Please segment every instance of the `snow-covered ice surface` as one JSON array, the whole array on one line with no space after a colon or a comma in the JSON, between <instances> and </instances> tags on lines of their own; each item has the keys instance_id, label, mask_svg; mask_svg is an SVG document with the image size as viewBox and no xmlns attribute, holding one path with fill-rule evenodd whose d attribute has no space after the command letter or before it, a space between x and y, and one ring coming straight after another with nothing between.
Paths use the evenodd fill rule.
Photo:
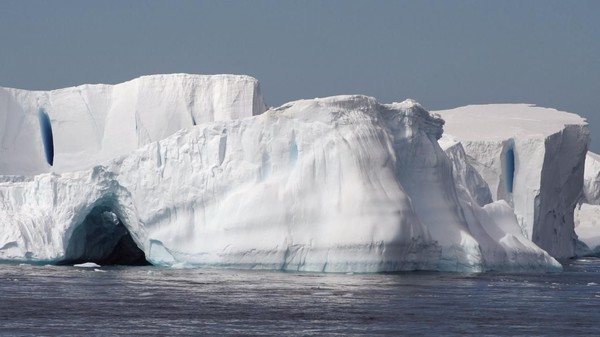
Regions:
<instances>
[{"instance_id":1,"label":"snow-covered ice surface","mask_svg":"<svg viewBox=\"0 0 600 337\"><path fill-rule=\"evenodd\" d=\"M488 184L493 200L503 200L514 209L522 234L559 259L575 256L577 239L574 231L573 212L582 191L584 163L589 141L589 135L586 121L577 115L525 104L493 104L491 105L474 105L443 111L436 111L445 121L445 132L459 140L462 144L470 163ZM487 199L486 190L481 190L483 195L476 194L476 200ZM473 187L466 186L473 191Z\"/></svg>"},{"instance_id":2,"label":"snow-covered ice surface","mask_svg":"<svg viewBox=\"0 0 600 337\"><path fill-rule=\"evenodd\" d=\"M240 76L241 83L251 82L252 100L239 114L217 118L198 115L194 119L208 122L180 130L162 140L152 141L167 135L159 127L172 130L167 121L156 122L157 137L134 142L137 149L108 163L74 172L53 172L30 176L1 176L0 184L0 259L30 261L75 261L116 248L128 253L131 245L139 247L150 262L157 265L227 267L344 272L369 272L426 269L456 271L515 270L559 270L560 264L524 236L509 205L501 201L485 205L490 196L482 178L474 174L473 168L460 163L463 152L450 159L436 141L441 137L443 121L410 100L401 103L381 104L366 96L341 96L292 102L259 115L263 100L255 98L256 83ZM29 173L46 167L24 163L10 167ZM131 236L130 241L117 241L126 237L119 226L123 226ZM98 244L89 249L90 232ZM95 156L85 164L98 164L101 158ZM452 167L461 165L466 169L453 174ZM160 115L165 106L151 110ZM69 168L76 164L74 160L68 160ZM171 90L161 93L170 97Z\"/></svg>"},{"instance_id":3,"label":"snow-covered ice surface","mask_svg":"<svg viewBox=\"0 0 600 337\"><path fill-rule=\"evenodd\" d=\"M183 128L211 121L237 119L259 114L266 110L257 80L248 76L232 75L204 75L173 74L145 76L118 85L86 85L50 91L30 91L0 87L0 174L29 175L47 172L64 172L87 169L98 163L126 154L141 146L164 138Z\"/></svg>"}]
</instances>

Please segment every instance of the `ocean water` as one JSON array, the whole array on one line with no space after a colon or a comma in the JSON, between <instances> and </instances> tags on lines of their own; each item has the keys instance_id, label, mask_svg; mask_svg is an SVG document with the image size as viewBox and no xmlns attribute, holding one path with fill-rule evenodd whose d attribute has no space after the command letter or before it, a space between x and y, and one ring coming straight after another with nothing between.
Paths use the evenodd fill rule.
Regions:
<instances>
[{"instance_id":1,"label":"ocean water","mask_svg":"<svg viewBox=\"0 0 600 337\"><path fill-rule=\"evenodd\" d=\"M172 269L153 267L121 267L81 268L61 266L0 265L0 336L65 336L116 335L123 336L274 335L279 336L302 335L350 336L354 335L431 336L457 335L492 336L600 336L600 259L581 259L567 262L564 273L536 274L463 274L428 272L388 274L332 274L200 269Z\"/></svg>"}]
</instances>

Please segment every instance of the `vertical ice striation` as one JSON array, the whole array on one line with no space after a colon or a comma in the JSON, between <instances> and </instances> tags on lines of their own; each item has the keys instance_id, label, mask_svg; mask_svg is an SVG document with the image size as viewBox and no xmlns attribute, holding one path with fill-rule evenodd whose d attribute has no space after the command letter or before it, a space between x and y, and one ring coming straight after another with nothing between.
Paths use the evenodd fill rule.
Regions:
<instances>
[{"instance_id":1,"label":"vertical ice striation","mask_svg":"<svg viewBox=\"0 0 600 337\"><path fill-rule=\"evenodd\" d=\"M412 204L419 219L426 225L433 237L442 247L442 253L438 268L442 270L471 271L485 271L485 265L482 259L479 245L469 231L458 200L450 161L437 143L442 134L444 121L437 116L432 115L416 102L407 99L407 101L386 106L390 109L388 125L392 131L395 154L398 159L397 175L400 183L412 200Z\"/></svg>"}]
</instances>

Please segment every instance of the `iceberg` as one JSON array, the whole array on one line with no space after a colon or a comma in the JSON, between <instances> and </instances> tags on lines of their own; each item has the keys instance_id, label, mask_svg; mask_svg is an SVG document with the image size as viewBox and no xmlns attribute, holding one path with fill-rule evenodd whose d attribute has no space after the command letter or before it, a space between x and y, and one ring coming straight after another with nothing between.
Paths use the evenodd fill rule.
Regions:
<instances>
[{"instance_id":1,"label":"iceberg","mask_svg":"<svg viewBox=\"0 0 600 337\"><path fill-rule=\"evenodd\" d=\"M85 262L87 263L75 264L74 263L73 267L86 268L97 268L101 267L101 266L95 263L91 262ZM94 269L97 270L99 269Z\"/></svg>"},{"instance_id":2,"label":"iceberg","mask_svg":"<svg viewBox=\"0 0 600 337\"><path fill-rule=\"evenodd\" d=\"M489 105L474 105L436 112L446 121L445 132L461 142L470 163L487 183L493 200L503 200L514 209L522 234L556 258L569 258L576 255L577 237L574 230L574 210L580 197L583 186L584 165L589 141L589 133L586 120L575 114L524 104L493 104ZM472 185L471 190L480 203L488 198L485 190L474 190Z\"/></svg>"},{"instance_id":3,"label":"iceberg","mask_svg":"<svg viewBox=\"0 0 600 337\"><path fill-rule=\"evenodd\" d=\"M64 101L82 101L77 90L86 89L88 105L96 108L72 111L63 106L62 113L73 116L59 124L54 99L42 107L0 111L6 120L30 120L12 114L33 116L36 139L22 146L38 155L27 162L13 147L19 130L1 129L5 156L0 183L0 260L61 263L134 264L146 261L158 266L217 267L330 272L382 272L408 270L433 270L471 272L494 270L561 270L560 264L526 236L511 207L512 201L495 200L487 178L471 163L467 147L455 140L442 139L444 120L411 100L384 105L369 97L357 95L294 101L266 111L255 80L244 76L202 77L191 75L163 75L140 78L126 83L137 88L148 80L158 91L135 90L105 103L106 92L123 85L61 89ZM55 141L52 152L44 139L67 139L71 128L76 140L82 130L66 123L86 114L111 117L92 119L122 130L124 146L119 148L119 139L100 138L100 144L90 141L79 145L81 151L65 151L64 143ZM143 124L154 123L145 132L126 122L140 119L141 103L146 107ZM31 105L32 97L50 95L3 90ZM115 104L144 97L118 114L109 113ZM44 131L41 115L46 113L52 129ZM212 108L192 109L198 98ZM46 160L50 152L54 154L54 165ZM182 83L195 83L191 88L183 90Z\"/></svg>"},{"instance_id":4,"label":"iceberg","mask_svg":"<svg viewBox=\"0 0 600 337\"><path fill-rule=\"evenodd\" d=\"M118 85L87 85L50 91L30 91L0 87L0 175L32 175L47 172L67 172L88 169L97 164L128 153L146 144L163 139L183 128L212 121L237 119L259 114L266 110L257 80L248 76L234 75L202 75L174 74L145 76Z\"/></svg>"}]
</instances>

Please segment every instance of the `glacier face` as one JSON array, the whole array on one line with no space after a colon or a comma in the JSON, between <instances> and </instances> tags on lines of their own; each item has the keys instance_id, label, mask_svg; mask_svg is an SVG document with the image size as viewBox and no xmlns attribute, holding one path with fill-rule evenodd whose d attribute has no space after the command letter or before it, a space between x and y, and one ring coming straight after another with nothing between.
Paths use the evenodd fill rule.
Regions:
<instances>
[{"instance_id":1,"label":"glacier face","mask_svg":"<svg viewBox=\"0 0 600 337\"><path fill-rule=\"evenodd\" d=\"M574 230L573 213L580 196L583 185L584 162L589 140L589 135L586 120L574 114L523 104L495 104L491 105L476 105L435 112L440 114L446 122L445 132L460 140L471 163L488 184L493 200L503 200L513 207L523 234L555 257L560 258L572 257L576 255L576 236Z\"/></svg>"},{"instance_id":2,"label":"glacier face","mask_svg":"<svg viewBox=\"0 0 600 337\"><path fill-rule=\"evenodd\" d=\"M50 91L30 91L0 87L0 175L31 175L46 172L66 172L88 169L97 164L128 153L148 143L163 139L183 128L212 121L237 119L260 114L266 110L257 80L248 76L232 75L202 75L174 74L145 76L118 85L87 85Z\"/></svg>"},{"instance_id":3,"label":"glacier face","mask_svg":"<svg viewBox=\"0 0 600 337\"><path fill-rule=\"evenodd\" d=\"M119 244L108 239L92 248L75 244L105 226L106 238L123 237L114 226L123 225L150 262L159 265L213 266L291 270L372 272L422 269L458 271L513 270L558 270L561 265L522 234L511 208L501 201L486 205L485 182L465 165L464 150L450 159L436 141L442 136L443 121L412 101L383 105L366 96L340 96L320 99L295 101L253 117L261 106L246 109L248 117L218 121L191 126L161 140L153 141L109 163L75 172L55 172L29 176L3 176L0 182L0 259L39 261L77 260L83 256L106 255L106 250Z\"/></svg>"}]
</instances>

